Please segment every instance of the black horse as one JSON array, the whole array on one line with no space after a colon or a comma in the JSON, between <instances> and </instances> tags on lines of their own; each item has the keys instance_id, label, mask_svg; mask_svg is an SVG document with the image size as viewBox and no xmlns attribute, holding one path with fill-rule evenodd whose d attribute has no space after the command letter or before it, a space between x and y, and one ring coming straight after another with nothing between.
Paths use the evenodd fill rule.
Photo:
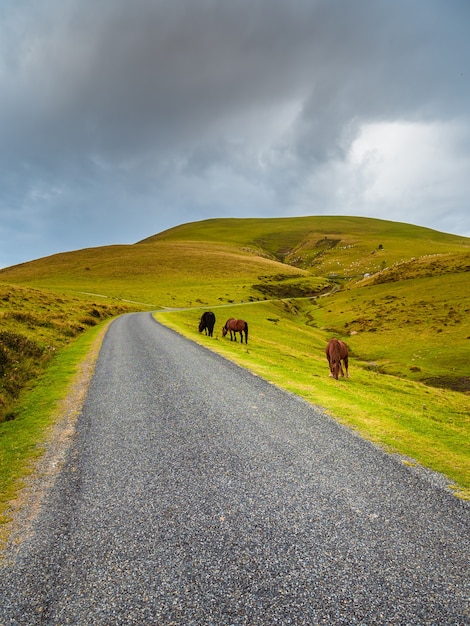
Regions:
<instances>
[{"instance_id":1,"label":"black horse","mask_svg":"<svg viewBox=\"0 0 470 626\"><path fill-rule=\"evenodd\" d=\"M203 313L200 320L199 327L199 332L201 333L205 330L205 334L211 337L213 336L213 331L216 320L215 313L208 311Z\"/></svg>"}]
</instances>

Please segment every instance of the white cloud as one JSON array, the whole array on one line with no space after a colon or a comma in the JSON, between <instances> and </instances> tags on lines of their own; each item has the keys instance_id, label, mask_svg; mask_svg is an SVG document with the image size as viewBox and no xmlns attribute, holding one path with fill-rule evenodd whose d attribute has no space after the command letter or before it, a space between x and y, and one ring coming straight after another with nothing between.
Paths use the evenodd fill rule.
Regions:
<instances>
[{"instance_id":1,"label":"white cloud","mask_svg":"<svg viewBox=\"0 0 470 626\"><path fill-rule=\"evenodd\" d=\"M362 127L359 135L352 145L347 158L346 167L350 180L357 179L361 186L357 200L361 206L377 208L381 211L393 210L403 218L418 214L423 218L433 215L437 217L443 212L456 210L457 204L470 196L470 154L463 146L470 147L470 135L468 126L455 122L441 122L427 123L395 121L367 124Z\"/></svg>"}]
</instances>

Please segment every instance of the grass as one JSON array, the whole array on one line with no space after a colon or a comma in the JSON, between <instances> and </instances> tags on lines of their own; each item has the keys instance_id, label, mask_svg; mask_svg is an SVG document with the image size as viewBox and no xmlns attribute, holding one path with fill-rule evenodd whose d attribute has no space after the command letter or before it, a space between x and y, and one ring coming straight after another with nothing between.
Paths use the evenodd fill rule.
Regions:
<instances>
[{"instance_id":1,"label":"grass","mask_svg":"<svg viewBox=\"0 0 470 626\"><path fill-rule=\"evenodd\" d=\"M232 246L213 244L209 246L202 242L159 242L158 245L144 244L129 246L115 246L58 255L0 272L0 279L6 277L13 282L67 294L76 297L87 297L91 294L153 308L194 305L217 301L222 302L245 300L262 297L251 285L260 282L260 276L272 276L278 274L281 267L283 275L312 278L307 272L290 267Z\"/></svg>"},{"instance_id":2,"label":"grass","mask_svg":"<svg viewBox=\"0 0 470 626\"><path fill-rule=\"evenodd\" d=\"M470 240L414 226L364 218L319 217L209 220L180 226L133 245L109 246L59 254L9 268L0 270L0 280L79 297L90 293L151 308L181 307L245 301L302 294L288 292L285 280L290 277L303 287L303 295L310 295L346 278L362 279L365 273L375 273L411 258L434 254L461 254L470 252Z\"/></svg>"},{"instance_id":3,"label":"grass","mask_svg":"<svg viewBox=\"0 0 470 626\"><path fill-rule=\"evenodd\" d=\"M470 380L468 369L468 357L470 346L470 294L468 273L418 278L345 291L335 294L333 298L325 300L310 314L314 323L348 339L351 349L366 363L380 368L380 371L416 381L432 383L438 386L470 391ZM460 296L454 300L449 300L449 293L456 293ZM446 382L441 386L438 381Z\"/></svg>"},{"instance_id":4,"label":"grass","mask_svg":"<svg viewBox=\"0 0 470 626\"><path fill-rule=\"evenodd\" d=\"M180 242L197 241L209 245L222 242L245 249L287 264L312 271L318 276L338 275L350 278L380 271L408 259L440 254L459 254L470 249L470 239L459 237L412 225L376 219L341 216L307 216L290 218L216 219L182 225L149 238L144 243Z\"/></svg>"},{"instance_id":5,"label":"grass","mask_svg":"<svg viewBox=\"0 0 470 626\"><path fill-rule=\"evenodd\" d=\"M131 306L107 300L89 300L29 287L0 283L0 423L5 420L12 421L16 416L15 402L24 389L44 371L53 357L77 337L103 320L133 309Z\"/></svg>"}]
</instances>

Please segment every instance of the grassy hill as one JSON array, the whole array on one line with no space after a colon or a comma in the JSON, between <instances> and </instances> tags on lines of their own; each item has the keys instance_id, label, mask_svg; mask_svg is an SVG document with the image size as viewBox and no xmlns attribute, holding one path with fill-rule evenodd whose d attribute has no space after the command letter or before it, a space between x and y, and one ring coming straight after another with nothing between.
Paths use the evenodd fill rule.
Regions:
<instances>
[{"instance_id":1,"label":"grassy hill","mask_svg":"<svg viewBox=\"0 0 470 626\"><path fill-rule=\"evenodd\" d=\"M132 301L152 308L192 306L198 303L212 305L234 301L249 301L267 297L295 297L318 294L347 279L356 280L418 257L470 253L470 243L467 238L444 234L424 228L365 218L327 217L303 217L268 219L217 219L187 224L168 230L133 245L109 246L54 255L43 259L0 270L0 280L76 295L99 294L109 298Z\"/></svg>"},{"instance_id":2,"label":"grassy hill","mask_svg":"<svg viewBox=\"0 0 470 626\"><path fill-rule=\"evenodd\" d=\"M465 488L470 488L470 466L468 444L470 405L470 380L468 358L470 343L470 239L410 225L366 218L320 217L258 219L217 219L180 225L132 245L109 246L64 253L0 270L0 423L0 437L22 417L17 405L22 394L48 366L55 355L87 329L116 314L132 310L155 310L162 321L207 347L220 352L270 380L324 406L362 434L447 474ZM332 381L328 376L324 354L325 341L333 334L346 340L352 352L352 380ZM228 316L249 318L251 339L248 347L222 340L219 327ZM218 331L213 339L197 334L197 322L202 310L210 308L216 311Z\"/></svg>"},{"instance_id":3,"label":"grassy hill","mask_svg":"<svg viewBox=\"0 0 470 626\"><path fill-rule=\"evenodd\" d=\"M319 216L315 217L250 219L215 219L179 226L144 240L141 244L163 242L202 242L209 244L222 242L239 247L256 255L264 256L280 262L304 269L321 276L336 275L352 278L379 271L413 257L453 253L460 254L463 250L470 251L468 238L445 234L429 229L406 224L368 218Z\"/></svg>"}]
</instances>

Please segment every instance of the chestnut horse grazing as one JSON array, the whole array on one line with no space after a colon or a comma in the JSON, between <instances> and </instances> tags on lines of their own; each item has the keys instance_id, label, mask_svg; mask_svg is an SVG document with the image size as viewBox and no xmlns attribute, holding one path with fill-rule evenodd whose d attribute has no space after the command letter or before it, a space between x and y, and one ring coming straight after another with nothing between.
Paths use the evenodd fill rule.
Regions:
<instances>
[{"instance_id":1,"label":"chestnut horse grazing","mask_svg":"<svg viewBox=\"0 0 470 626\"><path fill-rule=\"evenodd\" d=\"M330 369L330 376L338 380L339 374L344 377L344 373L341 361L343 361L346 373L346 377L349 378L348 367L348 347L346 343L340 340L332 339L328 343L326 349L326 354Z\"/></svg>"},{"instance_id":2,"label":"chestnut horse grazing","mask_svg":"<svg viewBox=\"0 0 470 626\"><path fill-rule=\"evenodd\" d=\"M210 311L205 311L201 317L198 329L201 334L205 330L205 334L211 337L213 336L213 330L216 320L215 314Z\"/></svg>"},{"instance_id":3,"label":"chestnut horse grazing","mask_svg":"<svg viewBox=\"0 0 470 626\"><path fill-rule=\"evenodd\" d=\"M229 331L231 341L236 340L237 342L236 333L240 333L240 340L243 344L243 332L245 335L245 343L248 344L248 323L243 320L237 320L233 318L229 318L222 329L222 335L224 338Z\"/></svg>"}]
</instances>

